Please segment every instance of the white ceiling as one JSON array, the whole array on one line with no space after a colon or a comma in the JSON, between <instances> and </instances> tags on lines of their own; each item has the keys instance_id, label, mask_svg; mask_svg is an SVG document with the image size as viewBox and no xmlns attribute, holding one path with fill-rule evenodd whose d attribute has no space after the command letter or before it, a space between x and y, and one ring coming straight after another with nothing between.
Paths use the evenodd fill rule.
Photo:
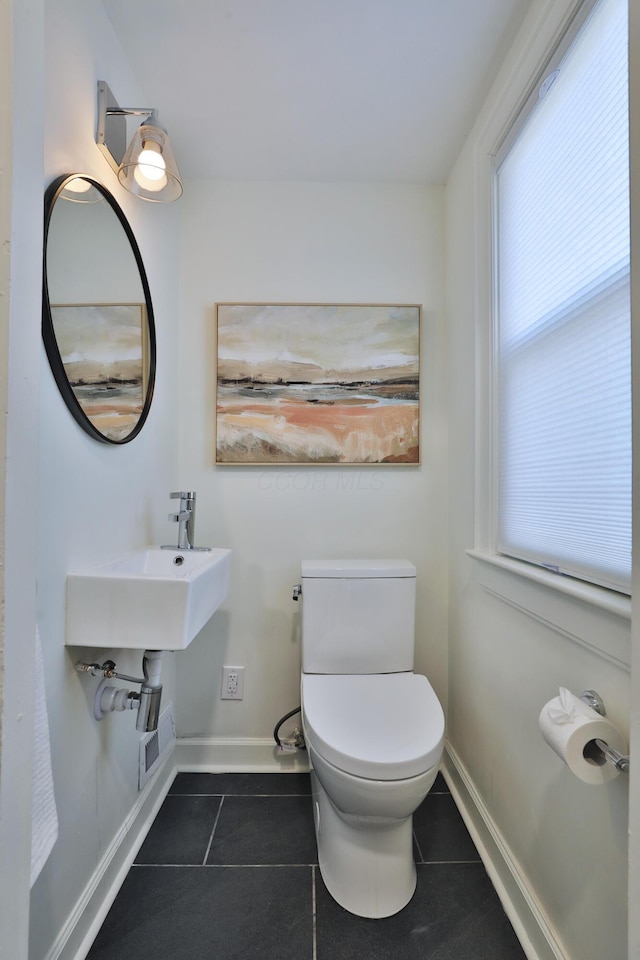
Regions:
<instances>
[{"instance_id":1,"label":"white ceiling","mask_svg":"<svg viewBox=\"0 0 640 960\"><path fill-rule=\"evenodd\" d=\"M485 95L507 45L522 20L532 0L103 0L103 5L148 96L170 134L183 177L219 179L444 182ZM106 75L105 79L118 97L117 85Z\"/></svg>"}]
</instances>

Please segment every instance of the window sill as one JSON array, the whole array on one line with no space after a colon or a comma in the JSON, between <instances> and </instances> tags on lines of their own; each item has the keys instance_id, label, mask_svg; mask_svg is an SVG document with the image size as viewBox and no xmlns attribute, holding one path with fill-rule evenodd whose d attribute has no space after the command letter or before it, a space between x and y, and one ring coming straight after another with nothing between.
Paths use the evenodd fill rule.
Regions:
<instances>
[{"instance_id":1,"label":"window sill","mask_svg":"<svg viewBox=\"0 0 640 960\"><path fill-rule=\"evenodd\" d=\"M526 563L480 550L468 550L467 555L478 562L478 581L487 592L593 652L626 670L630 668L630 634L631 602L630 598L606 589L558 575Z\"/></svg>"}]
</instances>

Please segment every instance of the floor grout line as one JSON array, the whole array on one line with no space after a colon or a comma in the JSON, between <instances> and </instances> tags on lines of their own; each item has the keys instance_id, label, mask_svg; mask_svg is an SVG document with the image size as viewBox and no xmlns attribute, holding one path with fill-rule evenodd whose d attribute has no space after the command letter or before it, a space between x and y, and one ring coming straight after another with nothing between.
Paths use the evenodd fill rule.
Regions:
<instances>
[{"instance_id":1,"label":"floor grout line","mask_svg":"<svg viewBox=\"0 0 640 960\"><path fill-rule=\"evenodd\" d=\"M446 865L447 866L456 865L463 863L476 863L482 865L482 861L479 857L477 860L418 860L417 866L429 867Z\"/></svg>"},{"instance_id":2,"label":"floor grout line","mask_svg":"<svg viewBox=\"0 0 640 960\"><path fill-rule=\"evenodd\" d=\"M221 868L228 869L232 868L245 869L279 869L292 867L298 869L314 868L318 864L314 863L270 863L248 864L226 863L222 864L202 862L204 863L135 863L130 866L135 867L171 868L173 867L197 869L197 870L204 869Z\"/></svg>"},{"instance_id":3,"label":"floor grout line","mask_svg":"<svg viewBox=\"0 0 640 960\"><path fill-rule=\"evenodd\" d=\"M169 793L166 798L183 798L192 797L213 798L218 797L222 798L245 799L261 799L265 798L276 799L288 799L292 798L307 799L312 799L312 794L249 794L217 793ZM449 792L445 791L439 792L431 790L425 799L435 796L452 796Z\"/></svg>"},{"instance_id":4,"label":"floor grout line","mask_svg":"<svg viewBox=\"0 0 640 960\"><path fill-rule=\"evenodd\" d=\"M241 793L237 794L231 793L180 793L174 792L167 794L167 797L197 797L244 798L274 798L278 799L293 798L311 798L311 793L295 794L249 794Z\"/></svg>"},{"instance_id":5,"label":"floor grout line","mask_svg":"<svg viewBox=\"0 0 640 960\"><path fill-rule=\"evenodd\" d=\"M150 863L138 862L131 865L133 867L190 867L199 869L203 867L246 868L285 868L292 867L301 868L318 866L317 862L290 862L268 863L209 863L205 861L198 863ZM462 859L452 860L448 859L430 860L415 860L415 865L449 865L472 864L482 864L482 859Z\"/></svg>"},{"instance_id":6,"label":"floor grout line","mask_svg":"<svg viewBox=\"0 0 640 960\"><path fill-rule=\"evenodd\" d=\"M212 845L215 832L220 816L224 802L225 796L221 797L219 806L205 853L202 865L204 867L207 863L207 859Z\"/></svg>"},{"instance_id":7,"label":"floor grout line","mask_svg":"<svg viewBox=\"0 0 640 960\"><path fill-rule=\"evenodd\" d=\"M317 913L316 890L316 869L315 865L312 865L312 960L317 960Z\"/></svg>"},{"instance_id":8,"label":"floor grout line","mask_svg":"<svg viewBox=\"0 0 640 960\"><path fill-rule=\"evenodd\" d=\"M190 867L194 868L209 867L236 868L285 868L292 867L301 868L310 867L314 868L318 866L317 861L311 862L296 862L260 863L207 863L208 851L202 863L144 863L140 862L132 864L132 866L169 867ZM439 859L428 860L420 859L414 861L416 865L449 865L472 864L483 864L479 857L475 859Z\"/></svg>"},{"instance_id":9,"label":"floor grout line","mask_svg":"<svg viewBox=\"0 0 640 960\"><path fill-rule=\"evenodd\" d=\"M415 862L424 862L424 857L422 853L421 848L416 835L415 830L413 830L412 835L414 843L420 856L420 860Z\"/></svg>"},{"instance_id":10,"label":"floor grout line","mask_svg":"<svg viewBox=\"0 0 640 960\"><path fill-rule=\"evenodd\" d=\"M202 864L202 866L213 867L221 867L230 868L234 867L245 868L286 868L290 867L301 868L313 867L317 865L315 862L296 862L288 863L284 863L267 863L245 864L232 863L214 864Z\"/></svg>"}]
</instances>

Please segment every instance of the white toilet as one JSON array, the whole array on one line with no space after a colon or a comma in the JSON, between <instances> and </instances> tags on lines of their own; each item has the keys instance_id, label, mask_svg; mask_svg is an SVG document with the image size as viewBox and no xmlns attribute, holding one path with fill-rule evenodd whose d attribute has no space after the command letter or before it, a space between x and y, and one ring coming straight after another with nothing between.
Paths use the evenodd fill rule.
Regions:
<instances>
[{"instance_id":1,"label":"white toilet","mask_svg":"<svg viewBox=\"0 0 640 960\"><path fill-rule=\"evenodd\" d=\"M302 563L302 664L301 697L303 728L312 768L312 785L319 867L327 889L339 904L356 915L378 919L400 911L410 900L417 884L412 841L412 815L432 786L442 757L445 715L427 678L413 673L416 569L405 560L311 560Z\"/></svg>"}]
</instances>

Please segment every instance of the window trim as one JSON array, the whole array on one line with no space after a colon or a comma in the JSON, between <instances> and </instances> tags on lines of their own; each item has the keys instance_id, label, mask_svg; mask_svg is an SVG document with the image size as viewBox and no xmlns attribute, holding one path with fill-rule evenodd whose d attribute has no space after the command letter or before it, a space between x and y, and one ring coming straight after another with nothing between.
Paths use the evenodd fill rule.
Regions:
<instances>
[{"instance_id":1,"label":"window trim","mask_svg":"<svg viewBox=\"0 0 640 960\"><path fill-rule=\"evenodd\" d=\"M577 36L591 15L599 0L581 0L573 4L573 8L568 17L560 37L552 46L551 50L543 61L515 112L513 120L506 125L492 152L495 169L500 165L526 123L529 116L541 99L541 88L559 67Z\"/></svg>"},{"instance_id":2,"label":"window trim","mask_svg":"<svg viewBox=\"0 0 640 960\"><path fill-rule=\"evenodd\" d=\"M474 546L466 551L476 568L477 580L486 592L625 670L629 670L631 597L613 590L550 571L497 552L497 458L495 446L498 424L497 344L494 310L497 283L495 169L538 96L538 88L555 69L592 11L598 0L551 0L525 20L522 31L527 34L523 46L514 45L479 121L481 125L473 156L475 207L474 244L476 254L475 301L476 372Z\"/></svg>"},{"instance_id":3,"label":"window trim","mask_svg":"<svg viewBox=\"0 0 640 960\"><path fill-rule=\"evenodd\" d=\"M467 551L467 555L478 562L478 581L485 591L503 601L623 669L629 672L631 663L630 642L631 597L570 577L555 574L535 565L501 555L474 549Z\"/></svg>"}]
</instances>

